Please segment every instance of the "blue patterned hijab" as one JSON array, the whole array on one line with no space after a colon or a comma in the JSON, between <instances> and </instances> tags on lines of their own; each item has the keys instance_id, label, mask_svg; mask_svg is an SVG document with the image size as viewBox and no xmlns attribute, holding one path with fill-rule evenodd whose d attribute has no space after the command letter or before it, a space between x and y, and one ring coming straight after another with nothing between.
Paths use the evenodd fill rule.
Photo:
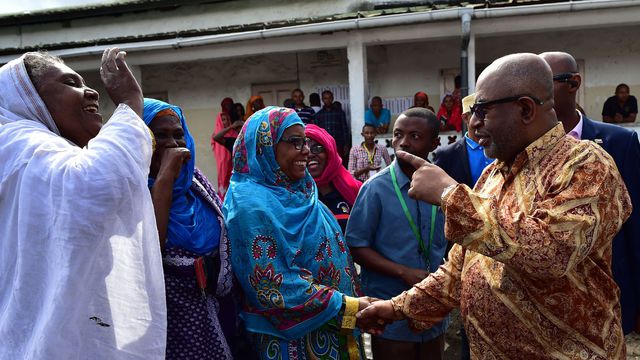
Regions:
<instances>
[{"instance_id":1,"label":"blue patterned hijab","mask_svg":"<svg viewBox=\"0 0 640 360\"><path fill-rule=\"evenodd\" d=\"M187 149L191 152L191 159L182 167L180 175L174 182L172 203L170 211L166 247L178 247L200 255L206 255L212 252L219 244L221 228L214 210L201 198L194 193L191 188L195 169L195 159L196 155L194 141L189 131L182 111L179 107L154 99L144 98L143 120L148 126L160 111L167 109L173 110L179 117L184 134ZM155 179L149 176L148 183L149 189L153 186Z\"/></svg>"},{"instance_id":2,"label":"blue patterned hijab","mask_svg":"<svg viewBox=\"0 0 640 360\"><path fill-rule=\"evenodd\" d=\"M269 334L288 339L296 339L324 325L336 316L342 305L342 295L354 296L356 292L356 274L338 223L328 208L318 201L316 185L308 171L301 180L291 181L280 168L275 156L275 147L286 129L294 125L305 126L293 109L268 107L253 114L244 125L234 145L233 158L233 173L223 208L231 245L232 265L246 296L246 305L243 316L250 331Z\"/></svg>"}]
</instances>

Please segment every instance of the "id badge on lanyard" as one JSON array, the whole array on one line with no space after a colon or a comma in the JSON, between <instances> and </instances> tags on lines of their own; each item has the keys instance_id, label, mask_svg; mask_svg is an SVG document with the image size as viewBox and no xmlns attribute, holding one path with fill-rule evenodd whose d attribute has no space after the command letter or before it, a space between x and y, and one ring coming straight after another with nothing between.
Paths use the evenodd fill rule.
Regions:
<instances>
[{"instance_id":1,"label":"id badge on lanyard","mask_svg":"<svg viewBox=\"0 0 640 360\"><path fill-rule=\"evenodd\" d=\"M417 241L427 266L427 270L430 274L430 261L429 256L432 245L435 227L435 223L437 211L437 207L432 204L431 213L431 218L430 235L428 245L428 247L425 246L422 236L410 213L399 187L395 171L395 167L396 166L390 165L390 172L395 192L396 195L402 207L404 214L407 219Z\"/></svg>"}]
</instances>

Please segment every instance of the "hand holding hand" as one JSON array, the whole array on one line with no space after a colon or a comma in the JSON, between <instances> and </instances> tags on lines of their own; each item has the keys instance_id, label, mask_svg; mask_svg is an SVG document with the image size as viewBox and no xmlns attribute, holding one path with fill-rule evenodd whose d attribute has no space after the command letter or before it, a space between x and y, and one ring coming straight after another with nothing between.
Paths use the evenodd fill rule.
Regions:
<instances>
[{"instance_id":1,"label":"hand holding hand","mask_svg":"<svg viewBox=\"0 0 640 360\"><path fill-rule=\"evenodd\" d=\"M141 89L138 83L125 62L125 57L126 53L116 48L107 48L103 53L100 71L101 79L110 97L116 106L122 103L126 104L141 117L143 112L143 97Z\"/></svg>"},{"instance_id":2,"label":"hand holding hand","mask_svg":"<svg viewBox=\"0 0 640 360\"><path fill-rule=\"evenodd\" d=\"M449 176L439 167L430 163L423 159L403 151L397 151L396 155L400 161L407 163L417 168L412 177L410 189L408 191L408 195L412 198L437 205L441 205L441 197L442 193L446 187L457 184L457 182Z\"/></svg>"},{"instance_id":3,"label":"hand holding hand","mask_svg":"<svg viewBox=\"0 0 640 360\"><path fill-rule=\"evenodd\" d=\"M381 335L384 329L384 326L397 320L401 319L401 315L395 313L393 306L389 300L383 301L375 301L371 303L371 305L360 311L356 315L359 326L363 331L370 333L373 335Z\"/></svg>"},{"instance_id":4,"label":"hand holding hand","mask_svg":"<svg viewBox=\"0 0 640 360\"><path fill-rule=\"evenodd\" d=\"M165 178L173 180L177 179L179 176L183 165L188 162L191 158L190 152L187 148L179 147L177 148L166 148L162 155L160 168L158 172L158 178Z\"/></svg>"}]
</instances>

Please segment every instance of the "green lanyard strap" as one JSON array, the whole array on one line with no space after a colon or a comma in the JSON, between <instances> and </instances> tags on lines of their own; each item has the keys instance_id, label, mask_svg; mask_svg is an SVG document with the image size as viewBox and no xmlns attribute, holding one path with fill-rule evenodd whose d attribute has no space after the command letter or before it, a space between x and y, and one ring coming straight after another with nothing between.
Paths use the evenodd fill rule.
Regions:
<instances>
[{"instance_id":1,"label":"green lanyard strap","mask_svg":"<svg viewBox=\"0 0 640 360\"><path fill-rule=\"evenodd\" d=\"M410 213L406 203L403 197L398 184L394 163L390 167L390 172L396 195L402 207L404 213L407 219L422 252L427 264L427 267L430 267L429 256L433 240L437 210L436 206L432 204L431 216L430 236L428 246L426 249L421 234Z\"/></svg>"}]
</instances>

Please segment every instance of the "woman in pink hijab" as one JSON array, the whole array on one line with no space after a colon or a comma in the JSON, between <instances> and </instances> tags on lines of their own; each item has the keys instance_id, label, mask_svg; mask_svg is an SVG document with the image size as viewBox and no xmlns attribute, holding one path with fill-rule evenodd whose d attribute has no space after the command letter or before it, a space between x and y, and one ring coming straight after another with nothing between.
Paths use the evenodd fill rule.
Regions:
<instances>
[{"instance_id":1,"label":"woman in pink hijab","mask_svg":"<svg viewBox=\"0 0 640 360\"><path fill-rule=\"evenodd\" d=\"M307 162L307 169L316 182L318 190L318 199L330 209L338 221L344 233L349 215L352 207L362 183L354 178L342 164L342 159L338 153L336 143L333 137L325 130L313 124L307 124L305 130L306 135L309 139L308 144L310 151Z\"/></svg>"},{"instance_id":2,"label":"woman in pink hijab","mask_svg":"<svg viewBox=\"0 0 640 360\"><path fill-rule=\"evenodd\" d=\"M238 135L238 131L244 122L239 120L231 122L235 114L234 101L227 97L221 103L222 111L218 114L214 132L211 138L211 145L216 160L218 181L218 193L223 200L229 184L232 170L231 156L233 144Z\"/></svg>"}]
</instances>

